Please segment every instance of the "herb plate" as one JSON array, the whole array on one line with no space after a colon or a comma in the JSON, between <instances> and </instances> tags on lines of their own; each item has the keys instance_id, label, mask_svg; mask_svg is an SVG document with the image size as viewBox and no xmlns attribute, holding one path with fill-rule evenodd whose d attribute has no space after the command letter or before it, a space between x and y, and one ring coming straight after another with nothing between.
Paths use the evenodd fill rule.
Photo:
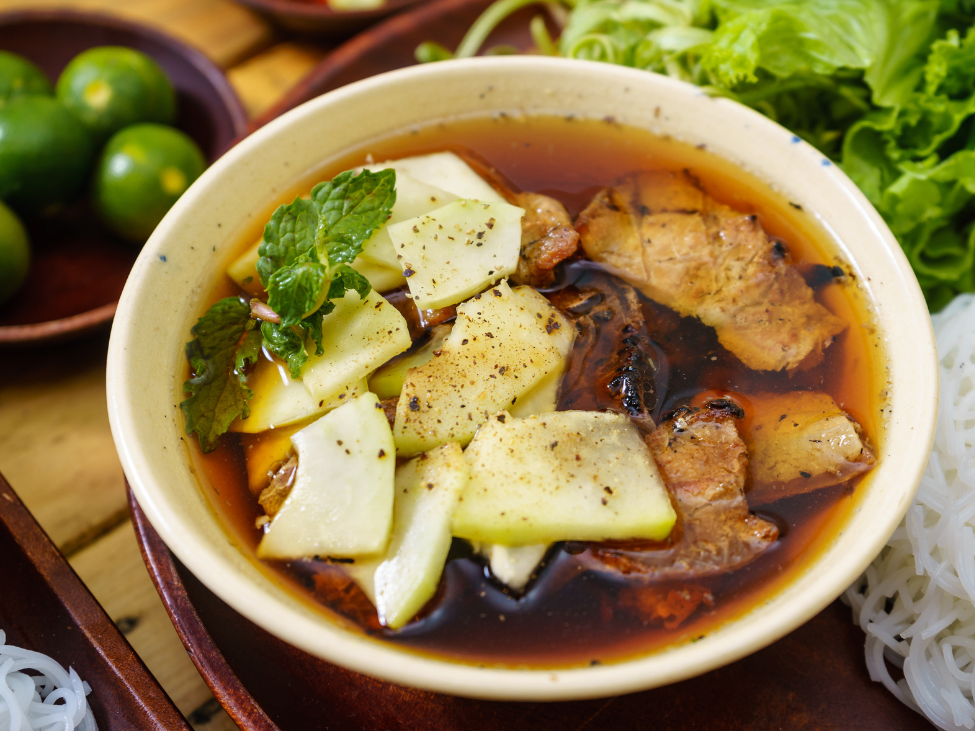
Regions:
<instances>
[{"instance_id":1,"label":"herb plate","mask_svg":"<svg viewBox=\"0 0 975 731\"><path fill-rule=\"evenodd\" d=\"M85 201L80 201L52 219L26 221L32 245L33 263L24 287L9 301L0 306L0 346L27 345L80 336L111 322L126 278L138 253L138 248L113 236L102 227ZM159 31L111 16L62 10L43 10L0 13L0 49L22 55L37 64L53 83L64 66L77 54L96 45L123 45L145 52L160 64L176 88L179 112L176 126L195 140L211 163L220 156L245 129L247 113L221 71L200 52Z\"/></svg>"}]
</instances>

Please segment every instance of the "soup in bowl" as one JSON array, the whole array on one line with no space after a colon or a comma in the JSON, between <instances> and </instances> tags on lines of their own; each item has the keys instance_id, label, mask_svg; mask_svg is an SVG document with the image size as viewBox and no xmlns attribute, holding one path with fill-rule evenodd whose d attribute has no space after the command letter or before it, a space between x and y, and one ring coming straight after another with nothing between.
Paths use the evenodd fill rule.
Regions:
<instances>
[{"instance_id":1,"label":"soup in bowl","mask_svg":"<svg viewBox=\"0 0 975 731\"><path fill-rule=\"evenodd\" d=\"M177 556L217 595L256 624L314 655L384 679L439 691L490 698L578 698L643 689L689 677L758 649L799 625L839 595L878 552L910 503L928 454L936 410L936 356L924 299L895 241L854 185L814 149L750 110L663 77L599 64L519 57L441 64L375 77L309 102L237 145L184 196L146 246L126 288L109 349L109 396L112 427L127 476L150 521Z\"/></svg>"}]
</instances>

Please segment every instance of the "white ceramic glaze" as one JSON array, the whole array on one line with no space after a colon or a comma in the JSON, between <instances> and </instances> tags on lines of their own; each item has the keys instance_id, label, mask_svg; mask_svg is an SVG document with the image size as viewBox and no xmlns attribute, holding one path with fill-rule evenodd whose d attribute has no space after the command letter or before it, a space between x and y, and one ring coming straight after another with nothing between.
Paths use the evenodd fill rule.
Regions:
<instances>
[{"instance_id":1,"label":"white ceramic glaze","mask_svg":"<svg viewBox=\"0 0 975 731\"><path fill-rule=\"evenodd\" d=\"M937 362L931 326L924 300L905 257L880 217L846 176L812 147L762 116L729 100L709 98L693 86L645 72L597 63L533 57L507 57L439 63L394 72L356 83L313 100L274 121L229 151L181 197L145 246L126 285L115 320L108 357L108 396L112 431L125 472L146 515L173 552L210 589L240 613L282 639L330 661L389 681L460 695L500 699L567 699L619 694L674 682L731 662L774 641L812 617L846 588L877 554L911 502L931 447L937 406ZM878 323L890 357L890 413L879 464L856 513L819 560L773 598L697 642L622 663L560 671L483 668L420 657L345 630L279 588L233 545L203 495L190 468L179 410L182 347L200 311L200 303L251 217L266 210L269 199L332 156L371 139L433 120L499 111L607 117L694 144L705 143L711 152L736 163L804 207L833 235L876 305Z\"/></svg>"}]
</instances>

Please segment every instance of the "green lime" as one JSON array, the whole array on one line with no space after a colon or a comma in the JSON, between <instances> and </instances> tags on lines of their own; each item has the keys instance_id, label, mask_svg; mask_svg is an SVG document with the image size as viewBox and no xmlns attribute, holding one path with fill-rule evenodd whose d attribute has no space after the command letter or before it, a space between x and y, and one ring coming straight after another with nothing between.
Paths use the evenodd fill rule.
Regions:
<instances>
[{"instance_id":1,"label":"green lime","mask_svg":"<svg viewBox=\"0 0 975 731\"><path fill-rule=\"evenodd\" d=\"M30 262L30 251L28 237L25 229L20 221L8 207L0 202L0 302L6 301L20 288L26 278Z\"/></svg>"},{"instance_id":2,"label":"green lime","mask_svg":"<svg viewBox=\"0 0 975 731\"><path fill-rule=\"evenodd\" d=\"M53 98L40 96L22 96L10 101L0 109L0 199L22 213L49 215L80 194L87 180L94 155L94 148L89 133L74 116Z\"/></svg>"},{"instance_id":3,"label":"green lime","mask_svg":"<svg viewBox=\"0 0 975 731\"><path fill-rule=\"evenodd\" d=\"M27 59L12 53L0 51L0 108L13 98L32 95L53 96L53 90L49 81L42 71Z\"/></svg>"},{"instance_id":4,"label":"green lime","mask_svg":"<svg viewBox=\"0 0 975 731\"><path fill-rule=\"evenodd\" d=\"M156 124L139 124L128 127L117 133L107 143L96 168L93 185L93 203L103 221L114 231L125 238L141 242L146 240L172 205L206 167L205 159L196 144L185 134L172 128Z\"/></svg>"},{"instance_id":5,"label":"green lime","mask_svg":"<svg viewBox=\"0 0 975 731\"><path fill-rule=\"evenodd\" d=\"M56 90L58 100L78 116L100 144L120 129L139 122L156 122L171 125L175 119L176 100L172 84L158 64L145 54L126 47L105 46L93 48L78 55L67 65L58 80Z\"/></svg>"}]
</instances>

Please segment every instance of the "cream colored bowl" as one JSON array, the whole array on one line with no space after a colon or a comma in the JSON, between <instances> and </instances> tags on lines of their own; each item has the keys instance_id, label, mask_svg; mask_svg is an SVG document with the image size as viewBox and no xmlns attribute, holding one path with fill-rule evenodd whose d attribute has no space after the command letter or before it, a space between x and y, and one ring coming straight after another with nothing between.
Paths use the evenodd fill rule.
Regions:
<instances>
[{"instance_id":1,"label":"cream colored bowl","mask_svg":"<svg viewBox=\"0 0 975 731\"><path fill-rule=\"evenodd\" d=\"M309 102L263 128L228 152L183 195L145 246L126 284L115 320L108 357L108 396L112 432L128 479L149 520L178 558L210 589L240 613L283 640L334 663L393 682L460 695L499 699L570 699L619 694L674 682L721 666L765 646L802 624L837 597L878 553L912 501L931 447L937 407L937 359L930 321L920 290L905 258L883 221L847 177L814 149L774 123L735 102L707 97L695 87L649 73L598 63L531 57L508 57L440 63L393 72L345 87ZM608 117L693 144L705 143L710 151L741 166L814 214L850 262L872 298L890 359L890 413L879 464L851 521L815 563L771 599L699 641L622 663L560 671L484 668L421 657L346 631L281 589L234 547L203 495L190 466L179 407L184 345L202 302L240 234L276 195L326 160L364 142L416 124L495 111Z\"/></svg>"}]
</instances>

